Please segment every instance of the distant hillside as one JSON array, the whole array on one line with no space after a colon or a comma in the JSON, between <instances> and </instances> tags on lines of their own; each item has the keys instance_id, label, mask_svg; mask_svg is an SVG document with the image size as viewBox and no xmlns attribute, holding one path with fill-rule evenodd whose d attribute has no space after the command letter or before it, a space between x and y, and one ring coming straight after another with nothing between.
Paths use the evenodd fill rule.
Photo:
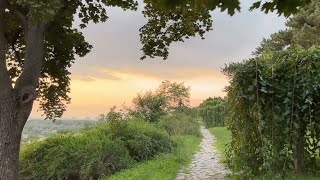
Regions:
<instances>
[{"instance_id":1,"label":"distant hillside","mask_svg":"<svg viewBox=\"0 0 320 180\"><path fill-rule=\"evenodd\" d=\"M72 131L76 131L88 124L90 127L98 121L90 120L91 121L85 120L56 120L55 122L48 120L28 120L24 128L22 136L22 139L32 136L39 137L37 138L42 138L47 136L51 134L54 134L61 131L71 130Z\"/></svg>"}]
</instances>

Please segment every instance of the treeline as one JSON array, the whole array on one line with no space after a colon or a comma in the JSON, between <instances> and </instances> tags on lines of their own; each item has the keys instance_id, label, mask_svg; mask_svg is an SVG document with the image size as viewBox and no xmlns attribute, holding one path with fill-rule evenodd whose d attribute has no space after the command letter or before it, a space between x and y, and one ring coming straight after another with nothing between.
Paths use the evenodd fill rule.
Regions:
<instances>
[{"instance_id":1,"label":"treeline","mask_svg":"<svg viewBox=\"0 0 320 180\"><path fill-rule=\"evenodd\" d=\"M197 107L190 107L190 87L186 87L183 83L179 83L167 81L163 81L157 89L153 91L149 91L142 93L138 93L136 97L132 100L133 108L124 107L123 109L117 111L116 107L111 108L107 114L100 114L98 120L103 121L119 120L130 117L142 118L149 122L157 122L164 116L172 114L182 113L193 118L197 120L201 120L207 128L221 126L225 126L225 116L226 98L224 99L220 97L209 98L205 100Z\"/></svg>"},{"instance_id":2,"label":"treeline","mask_svg":"<svg viewBox=\"0 0 320 180\"><path fill-rule=\"evenodd\" d=\"M199 105L198 109L198 113L202 120L204 124L207 128L223 126L225 125L225 121L226 111L225 112L226 106L226 99L222 99L221 97L216 97L212 98L209 98L205 100Z\"/></svg>"},{"instance_id":3,"label":"treeline","mask_svg":"<svg viewBox=\"0 0 320 180\"><path fill-rule=\"evenodd\" d=\"M228 77L231 84L226 88L228 101L226 123L232 134L232 139L227 156L230 167L241 177L247 179L254 176L262 177L266 179L282 179L293 174L314 174L319 175L320 169L320 57L320 1L314 0L311 4L289 19L287 23L287 29L274 34L268 39L264 40L254 53L254 57L241 63L233 63L227 66L223 71Z\"/></svg>"},{"instance_id":4,"label":"treeline","mask_svg":"<svg viewBox=\"0 0 320 180\"><path fill-rule=\"evenodd\" d=\"M156 90L138 94L133 100L134 107L130 109L128 108L118 112L114 107L106 114L99 117L100 122L92 127L86 126L78 132L62 132L42 140L22 145L20 153L20 178L25 180L30 179L97 179L110 176L115 173L137 165L142 162L152 159L161 153L172 153L180 143L182 137L192 136L201 137L197 115L190 106L190 88L181 83L172 83L169 81L164 81Z\"/></svg>"}]
</instances>

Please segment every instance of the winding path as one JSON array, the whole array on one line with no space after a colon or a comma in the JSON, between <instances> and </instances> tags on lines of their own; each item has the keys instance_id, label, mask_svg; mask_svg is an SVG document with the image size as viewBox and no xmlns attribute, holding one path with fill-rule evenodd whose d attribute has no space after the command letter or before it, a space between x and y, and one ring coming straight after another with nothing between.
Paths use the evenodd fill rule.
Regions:
<instances>
[{"instance_id":1,"label":"winding path","mask_svg":"<svg viewBox=\"0 0 320 180\"><path fill-rule=\"evenodd\" d=\"M201 128L201 132L203 136L202 143L201 141L200 147L200 151L195 154L191 164L186 169L180 170L176 177L176 180L214 180L214 179L218 180L229 179L225 176L230 173L229 172L219 161L220 161L220 157L217 151L214 147L213 145L215 141L215 139L213 135L206 129L202 126Z\"/></svg>"}]
</instances>

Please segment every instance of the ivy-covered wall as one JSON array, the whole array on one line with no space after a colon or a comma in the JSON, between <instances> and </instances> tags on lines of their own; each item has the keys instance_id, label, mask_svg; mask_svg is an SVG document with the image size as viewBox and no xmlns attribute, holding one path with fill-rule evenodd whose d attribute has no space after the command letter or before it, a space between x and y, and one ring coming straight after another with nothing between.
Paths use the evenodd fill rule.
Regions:
<instances>
[{"instance_id":1,"label":"ivy-covered wall","mask_svg":"<svg viewBox=\"0 0 320 180\"><path fill-rule=\"evenodd\" d=\"M232 141L228 149L229 164L234 170L243 172L243 176L261 175L272 178L278 177L282 177L291 172L320 172L320 167L316 163L316 158L319 158L320 148L320 48L311 48L307 50L297 49L285 50L278 54L267 53L248 60L242 63L234 63L225 68L224 73L230 78L230 84L227 88L228 98L227 124L232 134Z\"/></svg>"}]
</instances>

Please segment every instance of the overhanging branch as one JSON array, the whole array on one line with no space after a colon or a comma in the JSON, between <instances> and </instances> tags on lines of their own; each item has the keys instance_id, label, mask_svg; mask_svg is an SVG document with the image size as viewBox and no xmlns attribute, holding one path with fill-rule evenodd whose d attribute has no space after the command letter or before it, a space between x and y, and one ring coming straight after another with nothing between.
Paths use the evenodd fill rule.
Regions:
<instances>
[{"instance_id":1,"label":"overhanging branch","mask_svg":"<svg viewBox=\"0 0 320 180\"><path fill-rule=\"evenodd\" d=\"M41 22L34 22L28 19L25 28L25 40L26 48L25 55L24 59L25 59L23 70L21 74L17 80L15 86L15 90L17 91L20 98L23 102L30 99L35 99L35 93L41 73L43 61L44 47L44 43L45 23ZM27 93L23 93L27 90Z\"/></svg>"}]
</instances>

